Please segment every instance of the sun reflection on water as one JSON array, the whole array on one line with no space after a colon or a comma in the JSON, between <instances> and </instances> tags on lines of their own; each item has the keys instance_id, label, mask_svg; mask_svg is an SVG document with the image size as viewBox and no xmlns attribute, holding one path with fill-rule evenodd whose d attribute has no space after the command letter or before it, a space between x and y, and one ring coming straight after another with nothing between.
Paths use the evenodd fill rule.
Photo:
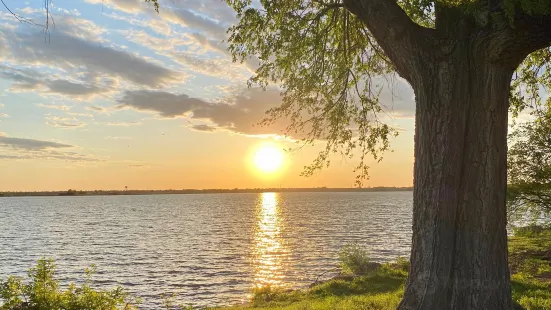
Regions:
<instances>
[{"instance_id":1,"label":"sun reflection on water","mask_svg":"<svg viewBox=\"0 0 551 310\"><path fill-rule=\"evenodd\" d=\"M262 287L267 285L276 286L282 285L284 274L284 266L283 257L287 254L281 238L281 227L280 200L278 194L274 193L261 193L257 209L257 226L255 234L255 286Z\"/></svg>"}]
</instances>

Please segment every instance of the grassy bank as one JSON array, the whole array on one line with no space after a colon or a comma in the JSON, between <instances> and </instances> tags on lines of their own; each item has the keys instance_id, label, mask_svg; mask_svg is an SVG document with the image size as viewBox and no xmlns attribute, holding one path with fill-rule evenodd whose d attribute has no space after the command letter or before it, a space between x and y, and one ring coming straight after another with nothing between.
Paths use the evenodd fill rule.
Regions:
<instances>
[{"instance_id":1,"label":"grassy bank","mask_svg":"<svg viewBox=\"0 0 551 310\"><path fill-rule=\"evenodd\" d=\"M395 309L400 301L403 291L408 269L407 262L401 260L396 263L384 264L362 276L337 279L318 284L306 290L290 291L282 291L268 287L256 291L250 305L225 308L225 310L261 309L302 310L330 310ZM544 229L537 227L517 229L514 236L509 239L510 261L512 280L513 299L527 310L551 310L551 228Z\"/></svg>"}]
</instances>

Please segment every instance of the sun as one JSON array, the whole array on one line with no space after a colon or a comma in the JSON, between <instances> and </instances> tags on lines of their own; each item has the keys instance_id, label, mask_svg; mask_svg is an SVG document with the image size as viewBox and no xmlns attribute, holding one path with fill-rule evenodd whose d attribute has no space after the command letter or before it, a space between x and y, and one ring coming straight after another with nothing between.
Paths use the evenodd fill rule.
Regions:
<instances>
[{"instance_id":1,"label":"sun","mask_svg":"<svg viewBox=\"0 0 551 310\"><path fill-rule=\"evenodd\" d=\"M274 172L280 169L283 165L284 160L284 156L283 151L275 146L271 145L266 145L258 148L254 154L253 158L253 162L256 168L261 171L267 173Z\"/></svg>"}]
</instances>

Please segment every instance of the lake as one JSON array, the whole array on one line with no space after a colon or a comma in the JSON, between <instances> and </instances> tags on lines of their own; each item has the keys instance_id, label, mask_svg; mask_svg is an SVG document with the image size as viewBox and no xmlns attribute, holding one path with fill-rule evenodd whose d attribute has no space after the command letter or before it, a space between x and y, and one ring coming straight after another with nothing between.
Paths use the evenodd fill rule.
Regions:
<instances>
[{"instance_id":1,"label":"lake","mask_svg":"<svg viewBox=\"0 0 551 310\"><path fill-rule=\"evenodd\" d=\"M381 262L392 260L399 256L408 256L411 242L412 192L310 193L223 194L124 196L40 197L0 198L0 278L5 279L9 275L23 275L42 256L55 259L58 266L58 278L64 282L82 279L84 268L95 263L99 272L94 276L96 288L109 288L120 285L133 294L143 298L143 309L155 308L162 293L175 293L179 302L200 306L226 305L247 302L253 286L266 284L296 288L306 286L314 281L318 275L335 267L338 261L338 250L346 243L357 242L369 250L371 259Z\"/></svg>"}]
</instances>

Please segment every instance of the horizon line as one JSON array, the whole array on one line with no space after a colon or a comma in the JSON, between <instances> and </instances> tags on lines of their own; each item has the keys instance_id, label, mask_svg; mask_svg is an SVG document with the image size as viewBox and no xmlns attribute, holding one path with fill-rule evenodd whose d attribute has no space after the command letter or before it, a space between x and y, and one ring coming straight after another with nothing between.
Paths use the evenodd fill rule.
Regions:
<instances>
[{"instance_id":1,"label":"horizon line","mask_svg":"<svg viewBox=\"0 0 551 310\"><path fill-rule=\"evenodd\" d=\"M77 195L110 194L109 193L125 194L137 193L135 194L146 193L172 193L176 194L205 193L245 193L249 192L253 193L262 192L268 192L311 191L357 191L398 190L402 191L413 190L413 186L385 186L363 187L289 187L285 188L281 187L266 187L244 188L217 188L195 189L113 189L101 190L103 189L83 190L74 189L64 190L47 190L25 191L0 191L0 194L18 195L31 194L64 194L62 193Z\"/></svg>"}]
</instances>

